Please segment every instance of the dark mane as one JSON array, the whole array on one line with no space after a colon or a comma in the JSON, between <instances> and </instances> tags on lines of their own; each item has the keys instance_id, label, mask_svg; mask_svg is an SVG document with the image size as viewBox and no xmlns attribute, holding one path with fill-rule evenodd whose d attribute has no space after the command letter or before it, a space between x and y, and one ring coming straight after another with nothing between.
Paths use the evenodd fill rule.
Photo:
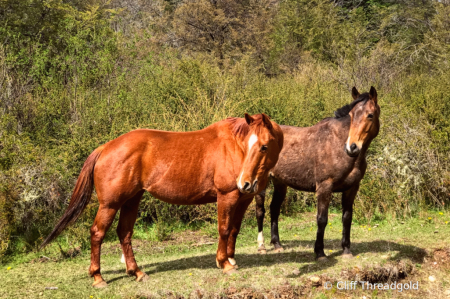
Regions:
<instances>
[{"instance_id":1,"label":"dark mane","mask_svg":"<svg viewBox=\"0 0 450 299\"><path fill-rule=\"evenodd\" d=\"M350 114L349 113L358 103L362 102L365 104L369 99L369 93L362 93L364 94L360 94L358 98L351 103L344 106L338 109L334 112L335 118L338 119L346 116Z\"/></svg>"},{"instance_id":2,"label":"dark mane","mask_svg":"<svg viewBox=\"0 0 450 299\"><path fill-rule=\"evenodd\" d=\"M237 137L244 138L246 137L250 130L250 126L255 126L256 128L260 128L263 123L262 115L260 114L259 114L251 116L254 120L252 124L248 125L245 119L246 118L229 117L224 121L229 122L230 127L232 131L232 134Z\"/></svg>"}]
</instances>

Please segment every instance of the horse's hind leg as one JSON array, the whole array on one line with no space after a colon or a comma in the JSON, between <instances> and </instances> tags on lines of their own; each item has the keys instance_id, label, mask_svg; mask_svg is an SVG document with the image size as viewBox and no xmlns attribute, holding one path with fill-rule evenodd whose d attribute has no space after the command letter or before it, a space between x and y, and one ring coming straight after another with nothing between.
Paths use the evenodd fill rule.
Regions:
<instances>
[{"instance_id":1,"label":"horse's hind leg","mask_svg":"<svg viewBox=\"0 0 450 299\"><path fill-rule=\"evenodd\" d=\"M350 250L350 234L352 221L353 207L354 199L357 193L359 188L359 184L350 189L342 193L342 206L343 212L342 216L343 228L342 239L343 257L347 258L351 258L353 256Z\"/></svg>"},{"instance_id":2,"label":"horse's hind leg","mask_svg":"<svg viewBox=\"0 0 450 299\"><path fill-rule=\"evenodd\" d=\"M235 251L236 239L241 227L242 220L248 207L253 199L254 198L250 198L245 201L241 203L236 207L235 212L232 218L231 229L230 234L228 239L227 250L228 260L237 270L237 264L234 257L235 255Z\"/></svg>"},{"instance_id":3,"label":"horse's hind leg","mask_svg":"<svg viewBox=\"0 0 450 299\"><path fill-rule=\"evenodd\" d=\"M265 254L266 250L264 245L263 226L264 219L265 213L265 209L264 205L265 201L265 190L255 196L256 208L256 215L258 226L258 235L257 239L258 245L258 252L261 254Z\"/></svg>"},{"instance_id":4,"label":"horse's hind leg","mask_svg":"<svg viewBox=\"0 0 450 299\"><path fill-rule=\"evenodd\" d=\"M276 252L280 252L283 251L283 247L281 246L279 238L278 223L279 216L282 204L285 198L287 191L287 186L283 184L274 181L274 192L272 200L270 205L271 219L271 242L274 246Z\"/></svg>"},{"instance_id":5,"label":"horse's hind leg","mask_svg":"<svg viewBox=\"0 0 450 299\"><path fill-rule=\"evenodd\" d=\"M119 237L123 252L123 258L126 264L126 271L128 275L132 275L136 276L136 281L146 281L148 278L148 276L138 268L134 255L132 248L131 241L134 226L137 216L139 203L144 192L145 191L141 191L126 202L121 208L118 227L117 228L117 233Z\"/></svg>"},{"instance_id":6,"label":"horse's hind leg","mask_svg":"<svg viewBox=\"0 0 450 299\"><path fill-rule=\"evenodd\" d=\"M326 260L326 256L324 252L324 234L326 226L328 222L328 209L332 194L332 188L331 183L324 182L317 186L316 196L318 200L318 204L317 223L318 227L314 249L316 257L319 261Z\"/></svg>"},{"instance_id":7,"label":"horse's hind leg","mask_svg":"<svg viewBox=\"0 0 450 299\"><path fill-rule=\"evenodd\" d=\"M100 205L94 223L91 228L91 264L89 269L89 273L94 279L93 287L99 288L107 286L107 283L103 279L100 272L100 263L101 245L105 235L112 223L117 212L117 209Z\"/></svg>"}]
</instances>

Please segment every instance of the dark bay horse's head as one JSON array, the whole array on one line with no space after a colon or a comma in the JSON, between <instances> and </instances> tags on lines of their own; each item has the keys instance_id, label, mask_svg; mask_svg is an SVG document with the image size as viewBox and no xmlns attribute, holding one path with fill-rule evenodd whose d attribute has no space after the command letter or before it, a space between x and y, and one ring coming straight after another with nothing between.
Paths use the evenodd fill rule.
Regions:
<instances>
[{"instance_id":1,"label":"dark bay horse's head","mask_svg":"<svg viewBox=\"0 0 450 299\"><path fill-rule=\"evenodd\" d=\"M358 156L364 146L370 143L372 139L376 137L379 131L380 125L379 120L380 112L380 108L377 102L377 93L374 87L371 87L369 93L360 94L357 89L353 86L352 93L354 101L350 105L351 111L348 113L351 119L349 134L348 138L345 144L345 150L348 155L352 157ZM338 109L337 113L339 113Z\"/></svg>"},{"instance_id":2,"label":"dark bay horse's head","mask_svg":"<svg viewBox=\"0 0 450 299\"><path fill-rule=\"evenodd\" d=\"M257 193L262 191L266 186L268 179L269 172L275 165L278 160L279 154L283 145L283 134L280 127L267 116L264 113L251 116L245 113L245 121L242 119L236 119L233 130L240 147L244 153L244 160L237 179L237 186L241 193Z\"/></svg>"}]
</instances>

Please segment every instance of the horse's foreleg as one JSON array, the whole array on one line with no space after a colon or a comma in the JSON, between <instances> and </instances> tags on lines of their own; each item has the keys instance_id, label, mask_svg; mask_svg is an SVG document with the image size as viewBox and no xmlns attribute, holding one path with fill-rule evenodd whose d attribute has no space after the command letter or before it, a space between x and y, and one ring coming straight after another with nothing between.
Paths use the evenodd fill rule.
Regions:
<instances>
[{"instance_id":1,"label":"horse's foreleg","mask_svg":"<svg viewBox=\"0 0 450 299\"><path fill-rule=\"evenodd\" d=\"M234 215L232 219L231 229L228 241L227 248L228 261L237 269L237 265L235 259L235 251L236 239L241 227L242 220L248 207L253 199L254 198L249 198L241 203L236 207Z\"/></svg>"},{"instance_id":2,"label":"horse's foreleg","mask_svg":"<svg viewBox=\"0 0 450 299\"><path fill-rule=\"evenodd\" d=\"M231 230L232 220L233 222L232 216L234 216L238 200L240 195L239 191L235 191L227 194L219 194L217 199L218 215L218 219L219 241L216 258L216 262L218 267L223 269L223 273L230 273L234 271L234 267L228 259L227 248L228 241Z\"/></svg>"},{"instance_id":3,"label":"horse's foreleg","mask_svg":"<svg viewBox=\"0 0 450 299\"><path fill-rule=\"evenodd\" d=\"M359 184L348 190L342 193L342 206L343 212L342 216L343 228L342 239L343 257L347 258L351 258L353 256L350 250L350 234L352 221L353 207L354 199L357 193L359 188Z\"/></svg>"},{"instance_id":4,"label":"horse's foreleg","mask_svg":"<svg viewBox=\"0 0 450 299\"><path fill-rule=\"evenodd\" d=\"M145 281L148 279L148 275L143 272L138 268L134 255L132 248L131 240L134 226L137 216L139 204L143 191L141 191L126 202L121 208L119 222L117 228L117 233L122 247L123 253L122 259L126 262L126 271L128 275L132 275L136 276L136 281Z\"/></svg>"},{"instance_id":5,"label":"horse's foreleg","mask_svg":"<svg viewBox=\"0 0 450 299\"><path fill-rule=\"evenodd\" d=\"M263 226L264 219L265 213L265 209L264 205L265 201L265 190L255 196L256 208L256 215L258 226L258 235L257 239L258 245L258 252L262 254L266 254L266 250L264 245Z\"/></svg>"},{"instance_id":6,"label":"horse's foreleg","mask_svg":"<svg viewBox=\"0 0 450 299\"><path fill-rule=\"evenodd\" d=\"M330 200L331 200L332 192L331 184L323 183L317 186L316 196L318 201L318 205L317 222L318 228L317 232L315 245L314 249L316 256L317 260L326 260L326 256L324 252L324 234L326 226L328 222L328 211Z\"/></svg>"},{"instance_id":7,"label":"horse's foreleg","mask_svg":"<svg viewBox=\"0 0 450 299\"><path fill-rule=\"evenodd\" d=\"M271 219L271 244L273 244L276 252L280 252L284 250L283 249L280 243L278 227L278 223L281 206L285 198L287 191L287 186L283 184L278 184L274 181L274 192L272 200L270 205Z\"/></svg>"},{"instance_id":8,"label":"horse's foreleg","mask_svg":"<svg viewBox=\"0 0 450 299\"><path fill-rule=\"evenodd\" d=\"M103 279L100 272L100 263L101 245L105 235L112 223L117 212L117 209L102 207L104 206L100 205L93 225L91 228L91 264L89 269L89 273L94 279L93 287L99 288L107 286L107 283Z\"/></svg>"}]
</instances>

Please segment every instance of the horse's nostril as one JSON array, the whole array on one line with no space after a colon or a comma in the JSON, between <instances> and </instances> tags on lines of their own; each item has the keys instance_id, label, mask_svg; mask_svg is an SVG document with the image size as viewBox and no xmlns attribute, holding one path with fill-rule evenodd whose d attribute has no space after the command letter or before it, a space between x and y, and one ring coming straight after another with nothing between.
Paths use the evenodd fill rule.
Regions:
<instances>
[{"instance_id":1,"label":"horse's nostril","mask_svg":"<svg viewBox=\"0 0 450 299\"><path fill-rule=\"evenodd\" d=\"M251 185L250 184L249 182L245 182L243 189L247 191L249 190Z\"/></svg>"},{"instance_id":2,"label":"horse's nostril","mask_svg":"<svg viewBox=\"0 0 450 299\"><path fill-rule=\"evenodd\" d=\"M253 191L256 191L258 181L256 180L255 179L253 186L252 185Z\"/></svg>"},{"instance_id":3,"label":"horse's nostril","mask_svg":"<svg viewBox=\"0 0 450 299\"><path fill-rule=\"evenodd\" d=\"M356 150L357 148L356 144L354 143L352 143L350 147L350 148L352 152Z\"/></svg>"}]
</instances>

